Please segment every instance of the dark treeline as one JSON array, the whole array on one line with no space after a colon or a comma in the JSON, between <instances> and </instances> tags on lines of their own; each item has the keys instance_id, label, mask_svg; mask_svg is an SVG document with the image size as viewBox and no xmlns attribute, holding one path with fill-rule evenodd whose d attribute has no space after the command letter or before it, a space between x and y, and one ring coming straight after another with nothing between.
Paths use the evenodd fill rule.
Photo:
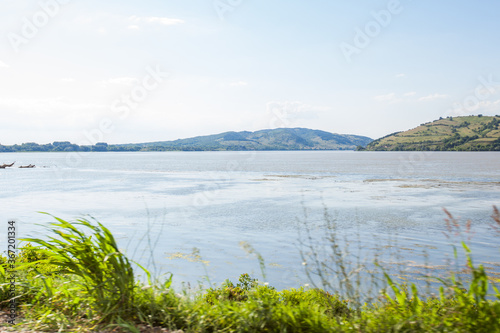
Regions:
<instances>
[{"instance_id":1,"label":"dark treeline","mask_svg":"<svg viewBox=\"0 0 500 333\"><path fill-rule=\"evenodd\" d=\"M62 142L55 142L47 144L40 144L31 142L27 143L11 145L0 145L0 153L5 152L120 152L143 151L228 151L234 151L249 150L249 148L241 145L230 145L221 147L216 145L172 145L168 146L164 145L150 145L146 146L142 145L133 145L129 144L123 145L112 145L102 142L97 143L94 145L78 145L66 141ZM279 146L273 146L271 147L264 147L257 150L290 150L285 147Z\"/></svg>"},{"instance_id":2,"label":"dark treeline","mask_svg":"<svg viewBox=\"0 0 500 333\"><path fill-rule=\"evenodd\" d=\"M226 132L217 134L170 141L164 141L128 144L109 144L102 142L91 145L79 145L64 141L55 142L41 145L33 142L17 145L5 146L0 144L0 152L44 152L103 151L232 151L255 150L353 150L358 146L366 146L372 139L364 136L336 134L323 131L300 128L280 128L276 129L270 129L253 132L244 131L240 132Z\"/></svg>"},{"instance_id":3,"label":"dark treeline","mask_svg":"<svg viewBox=\"0 0 500 333\"><path fill-rule=\"evenodd\" d=\"M47 144L41 144L30 142L19 145L17 144L8 146L0 144L0 152L56 152L95 151L137 151L142 149L140 147L132 146L127 146L109 145L106 143L101 142L94 145L81 145L73 144L67 141L60 142L55 142Z\"/></svg>"}]
</instances>

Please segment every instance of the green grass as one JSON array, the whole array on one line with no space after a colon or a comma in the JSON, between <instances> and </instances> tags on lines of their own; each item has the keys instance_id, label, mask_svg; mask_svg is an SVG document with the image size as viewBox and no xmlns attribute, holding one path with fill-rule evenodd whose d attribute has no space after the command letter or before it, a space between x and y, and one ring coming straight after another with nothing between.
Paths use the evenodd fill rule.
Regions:
<instances>
[{"instance_id":1,"label":"green grass","mask_svg":"<svg viewBox=\"0 0 500 333\"><path fill-rule=\"evenodd\" d=\"M462 117L450 117L423 124L413 129L397 133L376 140L366 146L366 150L435 150L439 151L444 150L464 151L471 150L500 150L500 117L480 116L466 116Z\"/></svg>"},{"instance_id":2,"label":"green grass","mask_svg":"<svg viewBox=\"0 0 500 333\"><path fill-rule=\"evenodd\" d=\"M440 279L439 294L432 296L422 293L415 284L396 282L392 273L380 267L385 277L383 289L369 302L361 302L358 279L353 273L359 268L344 261L346 252L336 245L335 234L330 235L332 256L336 261L328 267L318 260L321 270L309 269L321 275L324 268L335 274L322 276L323 285L310 288L279 290L261 283L244 273L235 284L228 280L221 285L192 295L185 291L177 292L171 287L173 277L169 275L161 281L138 282L133 264L118 248L113 236L106 227L96 221L80 220L69 222L56 218L50 229L52 236L47 239L27 239L17 258L17 290L20 318L15 328L51 331L78 331L83 332L109 330L128 332L140 332L139 327L162 327L170 329L181 329L186 332L500 332L500 292L491 282L482 265L474 266L466 243L461 245L466 257L470 276L467 280L454 278ZM0 256L0 304L7 308L9 301L9 284L6 278L7 259ZM326 290L336 285L329 280L335 277L342 280L341 288L350 290ZM495 228L500 228L500 215L496 207L493 216Z\"/></svg>"}]
</instances>

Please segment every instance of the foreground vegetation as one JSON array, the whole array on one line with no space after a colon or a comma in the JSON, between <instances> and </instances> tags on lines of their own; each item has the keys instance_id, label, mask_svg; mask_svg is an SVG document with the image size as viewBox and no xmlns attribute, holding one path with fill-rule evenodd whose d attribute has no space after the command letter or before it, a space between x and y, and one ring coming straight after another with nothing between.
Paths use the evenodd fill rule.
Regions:
<instances>
[{"instance_id":1,"label":"foreground vegetation","mask_svg":"<svg viewBox=\"0 0 500 333\"><path fill-rule=\"evenodd\" d=\"M381 151L413 151L417 150L422 151L496 151L500 150L500 116L485 116L479 115L477 116L453 117L441 118L435 121L423 124L413 129L407 131L394 133L378 139L367 145L366 149L361 147L359 150Z\"/></svg>"},{"instance_id":2,"label":"foreground vegetation","mask_svg":"<svg viewBox=\"0 0 500 333\"><path fill-rule=\"evenodd\" d=\"M362 302L358 297L356 281L345 262L345 255L339 248L334 234L330 235L332 254L337 264L327 268L323 261L308 272L319 275L323 288L299 288L279 291L268 285L260 283L246 274L241 275L238 282L225 281L221 286L194 294L174 291L171 285L173 276L169 275L160 281L152 281L148 271L137 264L137 269L146 274L149 282L139 282L133 268L134 264L120 251L112 234L106 227L96 221L80 220L71 223L58 218L51 226L52 236L48 240L36 239L25 239L25 245L17 255L16 284L16 300L20 317L15 328L51 331L96 331L109 330L129 332L142 332L147 327L160 327L188 332L500 332L500 292L491 282L482 266L473 264L467 245L463 244L467 259L467 267L470 277L467 282L453 277L438 280L441 284L438 295L423 295L414 284L398 284L389 272L384 272L385 286L371 302ZM10 302L9 291L9 265L3 256L0 263L0 301L5 309ZM321 273L326 269L338 278L344 292L328 292L328 287L333 285L327 276ZM500 214L495 207L493 227L500 227Z\"/></svg>"}]
</instances>

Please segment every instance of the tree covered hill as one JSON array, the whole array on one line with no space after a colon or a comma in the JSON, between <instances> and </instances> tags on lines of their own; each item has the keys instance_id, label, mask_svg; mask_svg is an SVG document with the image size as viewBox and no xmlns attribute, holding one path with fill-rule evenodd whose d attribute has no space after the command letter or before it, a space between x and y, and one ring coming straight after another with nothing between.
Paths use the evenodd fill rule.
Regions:
<instances>
[{"instance_id":1,"label":"tree covered hill","mask_svg":"<svg viewBox=\"0 0 500 333\"><path fill-rule=\"evenodd\" d=\"M173 141L154 142L139 144L121 145L124 147L136 146L146 150L352 150L359 146L365 146L373 140L363 136L339 134L335 134L323 131L300 128L280 128L250 132L246 131L238 132L228 132L212 135L195 137L187 139L181 139Z\"/></svg>"},{"instance_id":2,"label":"tree covered hill","mask_svg":"<svg viewBox=\"0 0 500 333\"><path fill-rule=\"evenodd\" d=\"M500 116L479 116L470 116L441 118L432 122L426 123L407 131L393 133L373 141L361 150L378 151L410 151L414 150L435 151L483 151L500 150Z\"/></svg>"},{"instance_id":3,"label":"tree covered hill","mask_svg":"<svg viewBox=\"0 0 500 333\"><path fill-rule=\"evenodd\" d=\"M364 147L373 140L367 137L355 135L335 134L323 131L300 128L280 128L250 132L246 131L240 132L228 132L212 135L170 141L130 144L110 145L101 142L94 145L86 145L80 146L67 142L55 142L51 144L24 143L20 145L6 146L0 145L0 152L37 151L152 151L213 151L260 150L353 150L359 146Z\"/></svg>"}]
</instances>

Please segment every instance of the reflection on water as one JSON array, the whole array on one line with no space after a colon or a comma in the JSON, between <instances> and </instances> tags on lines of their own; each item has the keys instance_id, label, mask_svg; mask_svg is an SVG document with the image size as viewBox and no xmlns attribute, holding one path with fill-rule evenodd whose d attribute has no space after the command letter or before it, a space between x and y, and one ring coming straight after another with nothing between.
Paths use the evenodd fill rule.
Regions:
<instances>
[{"instance_id":1,"label":"reflection on water","mask_svg":"<svg viewBox=\"0 0 500 333\"><path fill-rule=\"evenodd\" d=\"M358 238L364 255L369 256L391 239L397 239L400 258L390 251L383 253L385 264L403 266L406 271L438 270L453 261L450 243L444 236L444 206L464 223L470 219L474 234L469 241L476 258L487 262L491 271L499 271L498 236L490 230L492 205L500 206L500 153L452 153L318 152L173 152L151 153L95 153L82 157L80 165L68 166L66 153L34 153L0 154L0 163L16 161L16 165L37 164L35 169L0 169L0 220L17 219L22 236L37 234L50 219L36 212L43 211L68 219L89 215L104 223L113 231L129 255L152 268L155 262L157 272L172 272L177 282L203 280L206 273L213 284L228 278L236 279L240 273L253 273L259 278L261 274L257 258L241 249L240 242L247 242L265 258L267 266L267 280L279 288L307 283L299 253L298 228L308 226L319 245L324 235L324 207L335 219L340 233L354 245ZM0 239L0 246L6 248L5 239ZM200 260L191 260L195 252Z\"/></svg>"}]
</instances>

